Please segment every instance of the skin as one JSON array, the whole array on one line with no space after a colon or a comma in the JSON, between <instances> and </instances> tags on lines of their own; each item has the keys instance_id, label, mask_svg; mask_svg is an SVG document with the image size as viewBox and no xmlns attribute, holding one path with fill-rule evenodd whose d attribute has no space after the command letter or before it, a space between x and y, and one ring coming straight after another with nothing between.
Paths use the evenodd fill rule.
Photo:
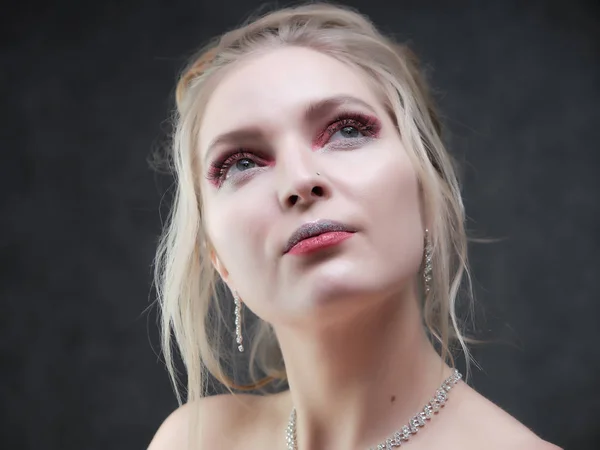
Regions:
<instances>
[{"instance_id":1,"label":"skin","mask_svg":"<svg viewBox=\"0 0 600 450\"><path fill-rule=\"evenodd\" d=\"M285 47L244 61L221 81L211 97L200 128L199 165L205 224L213 249L211 256L214 266L231 289L237 291L245 306L274 326L285 360L291 390L269 397L219 395L202 401L200 418L207 430L203 448L219 448L243 443L243 448L285 448L284 432L292 405L296 408L299 449L363 449L383 441L423 407L450 372L426 338L421 325L418 296L426 224L417 176L402 141L376 94L359 72L328 56L309 49ZM450 393L449 404L411 442L412 448L470 448L491 448L488 431L503 437L497 441L515 448L551 448L515 420L461 382ZM302 224L320 219L333 219L353 226L358 231L339 245L308 255L283 254L283 247L294 230ZM168 418L150 448L172 448L184 439L190 404ZM223 183L207 180L211 164L226 153L242 146L252 158L233 165ZM374 118L377 132L365 137L359 124L346 123L323 139L322 133L340 111L363 114ZM367 105L349 101L341 108L317 110L308 120L303 113L309 104L337 96L355 97ZM218 135L251 126L261 133L213 146Z\"/></svg>"}]
</instances>

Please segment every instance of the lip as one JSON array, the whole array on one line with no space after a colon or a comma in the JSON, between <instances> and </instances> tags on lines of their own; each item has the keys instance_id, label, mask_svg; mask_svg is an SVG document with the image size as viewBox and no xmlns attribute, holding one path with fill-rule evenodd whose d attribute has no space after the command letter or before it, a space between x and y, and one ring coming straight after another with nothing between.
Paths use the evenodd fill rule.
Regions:
<instances>
[{"instance_id":1,"label":"lip","mask_svg":"<svg viewBox=\"0 0 600 450\"><path fill-rule=\"evenodd\" d=\"M323 219L321 220L306 223L299 227L290 237L284 249L284 254L288 253L295 245L304 240L310 238L326 233L335 232L346 232L353 233L357 231L357 229L346 224L336 221Z\"/></svg>"}]
</instances>

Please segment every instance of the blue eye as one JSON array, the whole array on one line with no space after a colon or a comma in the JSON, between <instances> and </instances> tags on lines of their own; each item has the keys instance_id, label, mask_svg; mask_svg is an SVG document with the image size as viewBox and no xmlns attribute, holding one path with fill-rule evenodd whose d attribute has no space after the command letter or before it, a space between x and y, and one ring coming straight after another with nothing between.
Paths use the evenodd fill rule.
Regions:
<instances>
[{"instance_id":1,"label":"blue eye","mask_svg":"<svg viewBox=\"0 0 600 450\"><path fill-rule=\"evenodd\" d=\"M363 133L355 127L353 126L346 126L337 131L343 136L349 138L355 138L360 137Z\"/></svg>"},{"instance_id":2,"label":"blue eye","mask_svg":"<svg viewBox=\"0 0 600 450\"><path fill-rule=\"evenodd\" d=\"M238 159L234 166L237 170L242 171L255 167L256 165L255 161L254 161L249 158L240 158L242 159Z\"/></svg>"},{"instance_id":3,"label":"blue eye","mask_svg":"<svg viewBox=\"0 0 600 450\"><path fill-rule=\"evenodd\" d=\"M210 165L207 176L208 180L216 186L220 186L230 175L232 170L241 172L252 169L258 166L261 159L252 153L238 149L229 154L226 154L221 158Z\"/></svg>"},{"instance_id":4,"label":"blue eye","mask_svg":"<svg viewBox=\"0 0 600 450\"><path fill-rule=\"evenodd\" d=\"M341 140L357 139L362 138L376 138L380 132L381 124L377 118L358 113L342 112L334 119L318 137L316 141L319 146L324 146L331 141L333 137L339 134L342 136Z\"/></svg>"}]
</instances>

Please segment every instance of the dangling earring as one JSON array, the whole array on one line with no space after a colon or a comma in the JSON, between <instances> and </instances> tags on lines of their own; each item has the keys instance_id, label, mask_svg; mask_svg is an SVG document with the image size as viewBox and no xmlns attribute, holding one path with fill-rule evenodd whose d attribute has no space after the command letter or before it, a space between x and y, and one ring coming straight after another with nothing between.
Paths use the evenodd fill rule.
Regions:
<instances>
[{"instance_id":1,"label":"dangling earring","mask_svg":"<svg viewBox=\"0 0 600 450\"><path fill-rule=\"evenodd\" d=\"M236 291L233 291L233 294L235 306L235 328L236 342L238 346L239 353L244 351L243 342L242 332L241 328L242 318L242 313L241 309L242 307L240 299Z\"/></svg>"},{"instance_id":2,"label":"dangling earring","mask_svg":"<svg viewBox=\"0 0 600 450\"><path fill-rule=\"evenodd\" d=\"M424 275L424 284L425 294L428 295L431 289L432 271L432 248L431 241L429 237L429 233L427 229L425 229L425 263L423 277Z\"/></svg>"}]
</instances>

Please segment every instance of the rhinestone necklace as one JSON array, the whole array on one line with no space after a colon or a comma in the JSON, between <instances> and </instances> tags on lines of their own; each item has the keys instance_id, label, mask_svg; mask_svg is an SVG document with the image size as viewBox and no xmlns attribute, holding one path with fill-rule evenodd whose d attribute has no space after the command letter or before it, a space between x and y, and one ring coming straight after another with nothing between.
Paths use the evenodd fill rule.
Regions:
<instances>
[{"instance_id":1,"label":"rhinestone necklace","mask_svg":"<svg viewBox=\"0 0 600 450\"><path fill-rule=\"evenodd\" d=\"M410 437L418 432L434 415L438 413L445 404L448 398L447 394L456 383L462 378L462 374L458 370L454 369L452 375L446 379L436 391L435 395L431 401L403 427L388 438L384 442L379 444L376 447L372 447L368 450L389 450L395 447L399 447L408 441ZM297 450L296 431L296 411L293 407L286 430L286 436L287 450Z\"/></svg>"}]
</instances>

